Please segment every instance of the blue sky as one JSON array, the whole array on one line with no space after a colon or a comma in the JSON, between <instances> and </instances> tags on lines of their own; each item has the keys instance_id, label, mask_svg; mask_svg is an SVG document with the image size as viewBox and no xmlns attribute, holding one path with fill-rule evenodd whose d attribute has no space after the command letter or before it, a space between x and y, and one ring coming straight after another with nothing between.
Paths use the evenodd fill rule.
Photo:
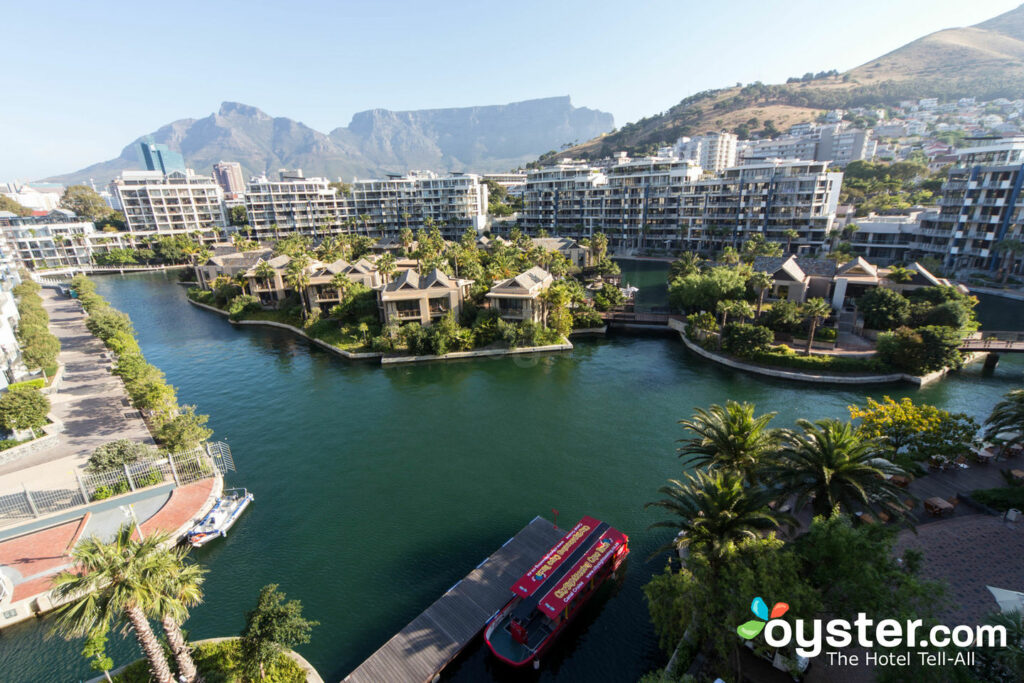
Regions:
<instances>
[{"instance_id":1,"label":"blue sky","mask_svg":"<svg viewBox=\"0 0 1024 683\"><path fill-rule=\"evenodd\" d=\"M69 171L116 156L127 142L175 119L207 116L226 100L245 102L276 116L288 116L324 132L347 124L354 112L372 108L409 109L495 104L554 95L571 95L575 105L610 111L619 125L661 111L698 90L757 80L776 83L808 71L850 68L932 31L973 24L1014 8L1021 0L863 0L841 3L788 0L653 1L555 0L392 2L235 1L97 2L11 2L2 11L0 52L6 96L0 107L0 180L31 179Z\"/></svg>"}]
</instances>

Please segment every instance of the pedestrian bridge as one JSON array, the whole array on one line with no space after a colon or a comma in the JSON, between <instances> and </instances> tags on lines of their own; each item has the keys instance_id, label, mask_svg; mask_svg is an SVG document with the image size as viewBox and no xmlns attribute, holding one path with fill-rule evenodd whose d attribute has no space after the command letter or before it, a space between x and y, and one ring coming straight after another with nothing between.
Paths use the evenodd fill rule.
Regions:
<instances>
[{"instance_id":1,"label":"pedestrian bridge","mask_svg":"<svg viewBox=\"0 0 1024 683\"><path fill-rule=\"evenodd\" d=\"M156 271L183 268L185 265L89 265L81 266L81 265L30 272L32 279L38 283L54 285L66 282L79 273L87 275L135 272Z\"/></svg>"},{"instance_id":2,"label":"pedestrian bridge","mask_svg":"<svg viewBox=\"0 0 1024 683\"><path fill-rule=\"evenodd\" d=\"M960 351L971 352L987 352L995 354L1010 353L1024 353L1024 332L1016 331L992 331L984 330L968 337L960 347Z\"/></svg>"}]
</instances>

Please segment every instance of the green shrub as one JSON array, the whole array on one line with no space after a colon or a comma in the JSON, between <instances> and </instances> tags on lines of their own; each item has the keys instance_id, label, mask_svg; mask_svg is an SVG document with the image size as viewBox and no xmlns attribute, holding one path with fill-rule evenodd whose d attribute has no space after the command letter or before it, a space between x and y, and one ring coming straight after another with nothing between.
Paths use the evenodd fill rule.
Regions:
<instances>
[{"instance_id":1,"label":"green shrub","mask_svg":"<svg viewBox=\"0 0 1024 683\"><path fill-rule=\"evenodd\" d=\"M573 310L572 319L574 329L585 329L603 327L604 321L599 312L593 308L588 306L582 306Z\"/></svg>"},{"instance_id":2,"label":"green shrub","mask_svg":"<svg viewBox=\"0 0 1024 683\"><path fill-rule=\"evenodd\" d=\"M120 439L102 445L96 448L90 456L87 463L86 470L90 472L101 472L118 469L127 464L132 464L139 461L153 458L157 454L146 444L126 439Z\"/></svg>"},{"instance_id":3,"label":"green shrub","mask_svg":"<svg viewBox=\"0 0 1024 683\"><path fill-rule=\"evenodd\" d=\"M974 500L997 510L1004 511L1012 508L1020 510L1024 510L1024 487L1018 486L1010 487L976 490L971 494Z\"/></svg>"},{"instance_id":4,"label":"green shrub","mask_svg":"<svg viewBox=\"0 0 1024 683\"><path fill-rule=\"evenodd\" d=\"M28 429L36 430L43 427L47 422L47 415L51 406L49 399L36 388L29 386L9 388L0 398L0 426L11 432Z\"/></svg>"},{"instance_id":5,"label":"green shrub","mask_svg":"<svg viewBox=\"0 0 1024 683\"><path fill-rule=\"evenodd\" d=\"M110 307L101 309L90 315L86 321L86 325L91 333L106 343L110 339L119 333L129 337L133 337L135 332L129 316Z\"/></svg>"},{"instance_id":6,"label":"green shrub","mask_svg":"<svg viewBox=\"0 0 1024 683\"><path fill-rule=\"evenodd\" d=\"M38 389L44 388L47 382L42 378L35 378L35 379L9 384L8 389L27 387Z\"/></svg>"},{"instance_id":7,"label":"green shrub","mask_svg":"<svg viewBox=\"0 0 1024 683\"><path fill-rule=\"evenodd\" d=\"M110 486L102 485L95 489L92 495L92 500L97 501L107 499L114 495L113 491Z\"/></svg>"},{"instance_id":8,"label":"green shrub","mask_svg":"<svg viewBox=\"0 0 1024 683\"><path fill-rule=\"evenodd\" d=\"M726 352L734 355L746 357L768 349L773 341L774 337L772 331L765 327L746 323L728 323L723 330L722 346Z\"/></svg>"},{"instance_id":9,"label":"green shrub","mask_svg":"<svg viewBox=\"0 0 1024 683\"><path fill-rule=\"evenodd\" d=\"M259 309L259 299L252 295L240 295L233 298L228 302L227 309L231 320L237 320L246 313Z\"/></svg>"},{"instance_id":10,"label":"green shrub","mask_svg":"<svg viewBox=\"0 0 1024 683\"><path fill-rule=\"evenodd\" d=\"M31 439L22 440L8 439L0 440L0 452L5 451L25 443L28 443Z\"/></svg>"},{"instance_id":11,"label":"green shrub","mask_svg":"<svg viewBox=\"0 0 1024 683\"><path fill-rule=\"evenodd\" d=\"M772 307L764 311L758 319L758 323L776 332L787 333L794 333L801 329L802 317L799 304L789 300L781 300L772 303Z\"/></svg>"},{"instance_id":12,"label":"green shrub","mask_svg":"<svg viewBox=\"0 0 1024 683\"><path fill-rule=\"evenodd\" d=\"M757 352L748 356L748 359L761 364L819 373L858 373L865 374L872 373L885 372L890 369L876 358L855 358L836 356L809 356L799 355L790 348L783 346L774 346L770 350Z\"/></svg>"},{"instance_id":13,"label":"green shrub","mask_svg":"<svg viewBox=\"0 0 1024 683\"><path fill-rule=\"evenodd\" d=\"M892 330L905 323L909 315L911 307L910 301L899 293L893 290L881 287L876 287L869 290L857 300L857 307L864 320L866 328L878 330Z\"/></svg>"},{"instance_id":14,"label":"green shrub","mask_svg":"<svg viewBox=\"0 0 1024 683\"><path fill-rule=\"evenodd\" d=\"M901 327L894 331L879 335L877 346L878 357L884 362L894 368L914 375L921 375L946 367L960 367L963 361L958 349L963 340L958 329L938 326L929 326L916 329Z\"/></svg>"}]
</instances>

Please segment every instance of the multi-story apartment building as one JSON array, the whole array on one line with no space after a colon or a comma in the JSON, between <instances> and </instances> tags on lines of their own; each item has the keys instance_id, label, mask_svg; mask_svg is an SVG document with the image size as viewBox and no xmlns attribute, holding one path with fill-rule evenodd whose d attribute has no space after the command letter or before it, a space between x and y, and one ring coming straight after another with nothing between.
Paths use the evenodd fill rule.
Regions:
<instances>
[{"instance_id":1,"label":"multi-story apartment building","mask_svg":"<svg viewBox=\"0 0 1024 683\"><path fill-rule=\"evenodd\" d=\"M515 197L522 197L525 187L527 174L524 172L515 172L511 173L501 173L483 174L483 179L493 181L505 188L509 195Z\"/></svg>"},{"instance_id":2,"label":"multi-story apartment building","mask_svg":"<svg viewBox=\"0 0 1024 683\"><path fill-rule=\"evenodd\" d=\"M742 145L741 155L744 161L756 163L763 159L774 158L826 161L842 168L854 160L869 160L875 157L877 146L872 131L853 128L838 123L810 128L806 134L790 134L779 138L751 141ZM793 127L798 130L804 129Z\"/></svg>"},{"instance_id":3,"label":"multi-story apartment building","mask_svg":"<svg viewBox=\"0 0 1024 683\"><path fill-rule=\"evenodd\" d=\"M350 215L347 202L327 180L321 177L305 178L300 168L293 172L280 171L278 180L267 179L266 175L250 179L245 191L245 204L249 223L259 239L275 238L283 234L296 233L308 235L352 230L347 221Z\"/></svg>"},{"instance_id":4,"label":"multi-story apartment building","mask_svg":"<svg viewBox=\"0 0 1024 683\"><path fill-rule=\"evenodd\" d=\"M241 165L237 162L228 162L222 161L213 165L213 175L214 179L221 187L226 197L235 198L240 197L245 191L245 182L242 172Z\"/></svg>"},{"instance_id":5,"label":"multi-story apartment building","mask_svg":"<svg viewBox=\"0 0 1024 683\"><path fill-rule=\"evenodd\" d=\"M718 173L737 164L738 137L734 134L721 132L692 138L682 137L675 145L676 156L682 159L693 161L709 172Z\"/></svg>"},{"instance_id":6,"label":"multi-story apartment building","mask_svg":"<svg viewBox=\"0 0 1024 683\"><path fill-rule=\"evenodd\" d=\"M883 216L874 214L855 220L856 230L849 235L849 241L855 254L863 257L874 263L885 266L907 260L907 256L913 242L917 241L920 233L920 219L923 211L917 210L904 215Z\"/></svg>"},{"instance_id":7,"label":"multi-story apartment building","mask_svg":"<svg viewBox=\"0 0 1024 683\"><path fill-rule=\"evenodd\" d=\"M1024 195L1021 191L1024 184L1024 137L1001 139L980 139L957 153L958 162L950 171L943 188L938 211L925 214L921 217L921 233L912 245L913 252L940 258L948 269L995 269L1002 266L1003 255L995 246L1004 240L1024 240ZM1017 253L1009 267L1012 272L1021 272L1024 254Z\"/></svg>"},{"instance_id":8,"label":"multi-story apartment building","mask_svg":"<svg viewBox=\"0 0 1024 683\"><path fill-rule=\"evenodd\" d=\"M670 247L706 250L724 243L739 243L759 233L769 240L784 243L789 241L784 232L792 228L800 235L790 243L799 254L820 249L834 223L843 173L828 171L826 162L786 160L774 159L727 169L724 173L685 184L680 209L679 241L670 243Z\"/></svg>"},{"instance_id":9,"label":"multi-story apartment building","mask_svg":"<svg viewBox=\"0 0 1024 683\"><path fill-rule=\"evenodd\" d=\"M97 234L93 222L78 217L71 211L56 209L45 216L35 217L0 217L0 228L11 252L24 266L34 269L81 265L90 265L93 250L90 238Z\"/></svg>"},{"instance_id":10,"label":"multi-story apartment building","mask_svg":"<svg viewBox=\"0 0 1024 683\"><path fill-rule=\"evenodd\" d=\"M189 169L184 172L174 171L166 175L159 171L124 171L112 184L112 189L123 209L129 231L151 231L162 234L223 229L227 224L223 201L223 192L219 185L208 176L197 175Z\"/></svg>"},{"instance_id":11,"label":"multi-story apartment building","mask_svg":"<svg viewBox=\"0 0 1024 683\"><path fill-rule=\"evenodd\" d=\"M541 229L557 231L561 229L573 230L582 234L589 234L602 227L603 214L599 202L597 207L588 206L594 203L595 190L604 186L608 179L601 170L584 162L567 160L557 165L528 171L523 195L524 207L520 217L520 223L527 231L535 232Z\"/></svg>"},{"instance_id":12,"label":"multi-story apartment building","mask_svg":"<svg viewBox=\"0 0 1024 683\"><path fill-rule=\"evenodd\" d=\"M835 220L842 174L828 172L826 162L773 159L731 168L718 175L703 174L701 168L689 160L667 157L629 159L620 155L613 164L602 169L579 163L566 163L529 172L521 223L530 233L542 229L586 235L603 230L614 248L717 249L724 243L739 242L757 232L774 241L787 242L786 229L796 229L800 236L791 243L803 253L821 247Z\"/></svg>"},{"instance_id":13,"label":"multi-story apartment building","mask_svg":"<svg viewBox=\"0 0 1024 683\"><path fill-rule=\"evenodd\" d=\"M356 231L393 236L406 227L414 230L435 225L440 229L445 238L456 239L467 229L482 230L486 227L488 198L486 186L478 175L458 173L443 175L420 171L403 175L395 174L382 179L357 180L352 183L347 205L356 224Z\"/></svg>"},{"instance_id":14,"label":"multi-story apartment building","mask_svg":"<svg viewBox=\"0 0 1024 683\"><path fill-rule=\"evenodd\" d=\"M17 267L17 261L10 246L4 239L0 239L0 390L6 389L10 384L24 379L29 374L23 362L19 345L15 336L15 332L20 316L11 290L21 282Z\"/></svg>"}]
</instances>

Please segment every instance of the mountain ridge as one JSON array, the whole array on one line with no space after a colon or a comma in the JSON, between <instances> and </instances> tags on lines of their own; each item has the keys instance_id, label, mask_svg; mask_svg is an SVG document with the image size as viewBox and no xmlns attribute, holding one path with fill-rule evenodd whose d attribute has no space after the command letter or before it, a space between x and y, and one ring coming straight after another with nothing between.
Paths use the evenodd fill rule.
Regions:
<instances>
[{"instance_id":1,"label":"mountain ridge","mask_svg":"<svg viewBox=\"0 0 1024 683\"><path fill-rule=\"evenodd\" d=\"M324 133L287 117L270 115L252 105L227 101L207 117L178 119L126 145L118 157L45 180L71 184L90 179L103 184L126 169L141 168L136 146L143 141L162 143L182 153L188 165L205 174L218 160L239 161L246 176L273 172L280 168L302 168L308 176L321 175L349 179L424 168L442 171L500 172L523 164L543 152L612 129L614 122L612 115L598 110L573 106L569 95L495 105L402 111L371 109L354 114L349 125Z\"/></svg>"}]
</instances>

